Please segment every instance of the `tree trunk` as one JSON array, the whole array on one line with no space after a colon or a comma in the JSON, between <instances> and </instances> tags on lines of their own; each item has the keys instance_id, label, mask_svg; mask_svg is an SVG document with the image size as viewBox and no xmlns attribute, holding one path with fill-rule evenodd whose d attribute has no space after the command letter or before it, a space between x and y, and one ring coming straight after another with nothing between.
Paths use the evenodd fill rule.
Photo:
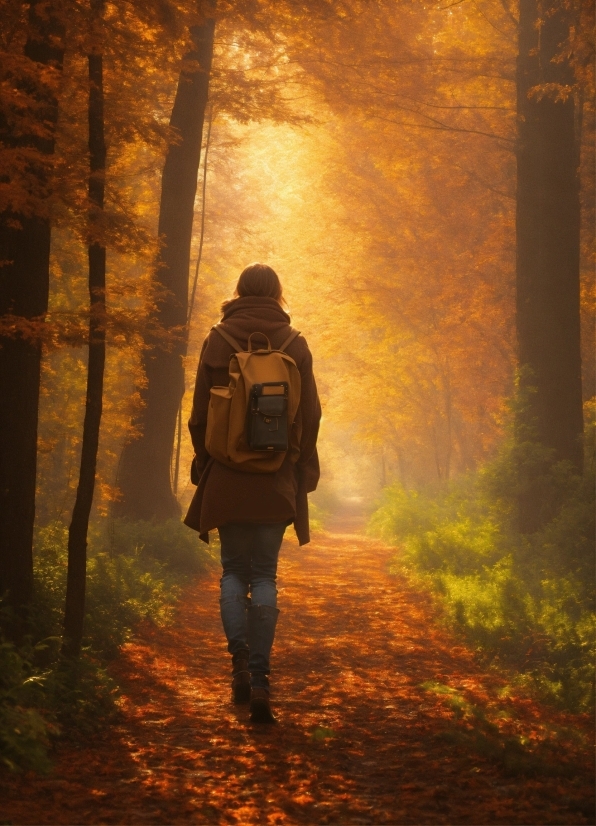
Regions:
<instances>
[{"instance_id":1,"label":"tree trunk","mask_svg":"<svg viewBox=\"0 0 596 826\"><path fill-rule=\"evenodd\" d=\"M178 337L169 351L158 345L151 346L144 352L143 361L147 382L141 393L144 406L138 424L142 436L124 447L119 481L122 498L115 508L116 514L132 519L165 519L179 516L180 510L171 485L171 463L178 409L184 390L183 358L187 347L186 331L188 302L191 236L204 120L208 97L208 89L212 58L215 22L212 18L192 31L195 49L185 58L199 64L200 69L183 69L180 76L170 123L180 140L168 148L163 173L158 232L162 246L155 274L156 284L166 292L158 304L157 320L166 330L177 331Z\"/></svg>"},{"instance_id":2,"label":"tree trunk","mask_svg":"<svg viewBox=\"0 0 596 826\"><path fill-rule=\"evenodd\" d=\"M32 546L35 505L38 412L42 350L39 337L26 336L24 331L12 338L4 338L0 343L0 597L7 593L9 602L17 617L22 615L32 596L33 580ZM40 105L31 134L14 136L7 121L0 124L1 137L8 147L33 147L39 154L39 161L31 163L32 187L38 198L39 215L3 214L0 228L0 258L2 262L0 274L0 315L13 314L17 326L34 319L43 320L48 310L50 242L50 221L48 215L48 167L43 158L54 154L54 136L58 113L58 104L54 88L40 80L37 89L29 90ZM52 65L61 72L63 60L62 38L64 31L55 14L55 9L39 0L32 0L29 11L29 34L25 49L25 56L42 66ZM35 134L36 126L42 126L44 135Z\"/></svg>"},{"instance_id":3,"label":"tree trunk","mask_svg":"<svg viewBox=\"0 0 596 826\"><path fill-rule=\"evenodd\" d=\"M568 460L581 473L583 456L582 441L583 428L581 376L579 278L580 220L578 155L573 94L564 94L574 82L572 69L565 59L553 61L569 34L570 20L565 9L535 0L520 0L519 51L517 75L518 136L517 159L517 334L522 383L527 390L528 404L518 417L518 424L552 452L553 460ZM526 530L538 527L533 514L536 504L529 500L522 504L521 524ZM534 88L553 83L542 91Z\"/></svg>"},{"instance_id":4,"label":"tree trunk","mask_svg":"<svg viewBox=\"0 0 596 826\"><path fill-rule=\"evenodd\" d=\"M203 163L203 173L201 207L201 221L199 246L188 310L187 321L187 329L190 334L194 305L202 256L205 229L206 191L208 164L208 158L212 125L212 108L211 110L208 126ZM173 491L177 498L178 492L182 431L182 398L178 409L173 484Z\"/></svg>"},{"instance_id":5,"label":"tree trunk","mask_svg":"<svg viewBox=\"0 0 596 826\"><path fill-rule=\"evenodd\" d=\"M106 153L104 131L103 70L101 53L93 53L88 56L89 76L89 101L88 105L90 169L88 192L89 196L89 243L88 254L89 266L88 277L90 302L88 369L86 401L78 486L69 532L67 586L65 608L63 653L70 657L79 656L82 641L85 604L87 541L89 518L93 500L102 406L105 354L105 316L106 248L98 239L98 223L104 204ZM103 9L103 0L92 2L92 7L101 16Z\"/></svg>"}]
</instances>

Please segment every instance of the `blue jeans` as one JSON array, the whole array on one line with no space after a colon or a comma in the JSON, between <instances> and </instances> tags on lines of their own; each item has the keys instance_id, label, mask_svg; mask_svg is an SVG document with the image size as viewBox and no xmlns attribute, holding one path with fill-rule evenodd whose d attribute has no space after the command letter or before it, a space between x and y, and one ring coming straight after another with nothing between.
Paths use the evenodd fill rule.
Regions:
<instances>
[{"instance_id":1,"label":"blue jeans","mask_svg":"<svg viewBox=\"0 0 596 826\"><path fill-rule=\"evenodd\" d=\"M286 526L286 522L266 524L230 523L218 528L221 544L221 556L222 568L220 606L223 626L228 642L228 649L234 661L240 658L248 658L248 669L251 674L251 684L255 687L268 687L270 652L273 641L278 611L276 582L278 555Z\"/></svg>"}]
</instances>

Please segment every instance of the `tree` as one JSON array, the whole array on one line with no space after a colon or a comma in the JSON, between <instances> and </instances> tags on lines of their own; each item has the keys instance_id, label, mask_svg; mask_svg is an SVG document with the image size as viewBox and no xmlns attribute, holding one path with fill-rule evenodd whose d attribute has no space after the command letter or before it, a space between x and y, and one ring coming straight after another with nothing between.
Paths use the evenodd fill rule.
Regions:
<instances>
[{"instance_id":1,"label":"tree","mask_svg":"<svg viewBox=\"0 0 596 826\"><path fill-rule=\"evenodd\" d=\"M191 236L203 127L208 98L209 81L213 51L215 21L212 17L191 30L194 47L187 55L180 75L170 122L175 138L168 148L163 170L158 232L161 244L155 277L159 292L156 321L174 336L167 347L160 343L151 344L142 356L147 382L142 391L144 406L138 421L141 437L126 444L122 457L120 480L122 499L117 508L118 513L134 519L163 519L180 515L179 505L172 491L170 469L177 415L184 388L183 359L186 353L186 334Z\"/></svg>"},{"instance_id":2,"label":"tree","mask_svg":"<svg viewBox=\"0 0 596 826\"><path fill-rule=\"evenodd\" d=\"M394 469L410 484L445 478L474 467L489 456L502 436L503 397L512 389L514 156L514 28L500 3L484 4L481 13L469 3L432 9L409 3L382 3L367 7L355 25L341 28L339 42L328 36L316 55L305 53L302 61L336 114L337 124L327 131L337 142L322 174L343 205L342 223L351 230L352 245L366 250L361 261L341 266L346 274L341 303L353 303L353 319L341 319L335 344L339 351L346 327L358 329L364 311L367 319L357 354L363 368L358 372L351 352L350 382L338 380L333 389L332 411L326 408L327 420L339 412L352 437L384 448L387 474ZM366 395L376 412L359 402Z\"/></svg>"},{"instance_id":3,"label":"tree","mask_svg":"<svg viewBox=\"0 0 596 826\"><path fill-rule=\"evenodd\" d=\"M530 390L525 395L526 403L519 416L518 426L530 426L540 444L551 450L553 460L567 460L580 473L582 469L583 451L582 379L581 375L579 258L580 244L579 158L573 69L565 52L573 20L566 3L520 0L519 51L517 74L518 141L517 152L517 330L519 361L523 385ZM544 511L535 491L521 498L520 526L525 530L536 530Z\"/></svg>"},{"instance_id":4,"label":"tree","mask_svg":"<svg viewBox=\"0 0 596 826\"><path fill-rule=\"evenodd\" d=\"M171 469L177 413L184 391L183 359L186 354L188 337L187 318L192 221L203 126L212 64L215 21L211 19L192 30L195 47L186 57L186 65L181 72L170 124L178 139L169 146L164 167L158 232L162 246L155 273L159 307L153 321L172 334L168 347L149 341L143 357L146 385L141 391L144 407L136 423L141 436L125 445L118 482L123 497L115 509L118 514L134 519L163 519L179 515L180 507L172 490ZM279 70L287 58L285 44L290 38L317 40L316 29L330 20L345 21L347 4L331 0L315 0L306 7L298 0L287 0L273 4L266 0L228 3L223 1L217 4L218 27L225 28L232 44L225 55L229 65L218 67L218 107L240 120L291 117L298 119L287 102L287 73Z\"/></svg>"},{"instance_id":5,"label":"tree","mask_svg":"<svg viewBox=\"0 0 596 826\"><path fill-rule=\"evenodd\" d=\"M101 214L102 235L108 250L107 290L110 296L106 322L106 367L101 432L93 513L105 516L117 494L117 467L123 444L132 431L132 417L138 413L141 346L147 330L148 311L152 305L151 274L157 254L157 225L160 175L168 137L167 120L191 21L196 23L196 8L166 7L158 0L141 4L107 4L103 21L103 72L106 142L109 148L109 172L106 179L105 204ZM87 268L89 167L87 118L89 85L88 75L89 3L74 8L68 24L68 58L63 76L55 159L59 171L53 201L52 262L49 311L45 325L47 346L42 366L41 405L38 456L36 519L41 526L71 511L76 497L87 374L88 314Z\"/></svg>"},{"instance_id":6,"label":"tree","mask_svg":"<svg viewBox=\"0 0 596 826\"><path fill-rule=\"evenodd\" d=\"M25 59L20 78L14 78L16 97L14 107L3 111L0 126L2 141L13 162L9 183L21 173L25 183L13 184L12 199L5 205L0 228L0 317L9 318L9 334L1 339L0 354L0 596L8 592L9 602L18 613L30 602L33 585L32 543L35 508L38 409L42 347L39 330L48 308L50 245L51 158L54 152L55 132L58 114L57 88L63 63L63 27L56 4L32 0L28 17L28 35L24 51Z\"/></svg>"},{"instance_id":7,"label":"tree","mask_svg":"<svg viewBox=\"0 0 596 826\"><path fill-rule=\"evenodd\" d=\"M88 58L89 86L88 111L89 135L89 178L88 189L89 207L88 276L89 298L89 323L87 388L80 463L79 483L69 531L67 585L64 622L64 653L72 658L78 656L82 642L85 602L87 539L90 512L93 501L103 397L103 387L106 347L106 304L105 299L106 277L106 248L101 238L102 232L101 214L104 206L106 163L106 148L104 134L103 57L99 40L104 7L103 0L91 0L91 36L93 40Z\"/></svg>"}]
</instances>

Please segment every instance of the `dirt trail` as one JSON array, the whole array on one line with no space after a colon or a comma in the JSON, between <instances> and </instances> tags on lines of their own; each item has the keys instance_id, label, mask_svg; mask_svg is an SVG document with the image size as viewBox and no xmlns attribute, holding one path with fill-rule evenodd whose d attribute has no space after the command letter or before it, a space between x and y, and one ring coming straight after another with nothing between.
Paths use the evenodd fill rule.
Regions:
<instances>
[{"instance_id":1,"label":"dirt trail","mask_svg":"<svg viewBox=\"0 0 596 826\"><path fill-rule=\"evenodd\" d=\"M75 748L65 743L59 749L54 774L47 778L28 775L0 786L0 822L18 824L170 824L179 823L248 824L577 824L593 822L592 779L588 720L563 716L527 700L498 697L503 680L480 669L471 653L438 627L427 598L387 572L393 550L356 534L336 533L317 537L302 550L290 539L282 548L279 583L281 613L273 656L273 706L279 722L275 727L251 726L246 708L230 704L228 664L218 613L218 570L186 591L175 626L162 630L142 629L134 643L128 644L113 670L124 691L122 720L113 728Z\"/></svg>"}]
</instances>

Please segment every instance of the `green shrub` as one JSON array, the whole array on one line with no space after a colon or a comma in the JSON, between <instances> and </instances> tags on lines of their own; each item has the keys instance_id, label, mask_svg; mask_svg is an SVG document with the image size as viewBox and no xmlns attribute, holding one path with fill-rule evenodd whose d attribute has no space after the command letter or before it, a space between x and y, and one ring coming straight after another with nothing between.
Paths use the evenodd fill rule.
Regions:
<instances>
[{"instance_id":1,"label":"green shrub","mask_svg":"<svg viewBox=\"0 0 596 826\"><path fill-rule=\"evenodd\" d=\"M421 532L425 532L433 528L439 518L440 503L429 497L425 497L414 490L406 490L399 482L383 490L381 506L373 514L369 523L368 529L371 534L376 535L387 541L392 542L416 535Z\"/></svg>"},{"instance_id":2,"label":"green shrub","mask_svg":"<svg viewBox=\"0 0 596 826\"><path fill-rule=\"evenodd\" d=\"M414 560L418 567L426 571L437 571L442 570L460 576L473 573L483 566L497 562L499 551L499 526L486 519L475 524L469 517L448 522L440 522L432 529L419 533L409 535L405 543L406 557Z\"/></svg>"},{"instance_id":3,"label":"green shrub","mask_svg":"<svg viewBox=\"0 0 596 826\"><path fill-rule=\"evenodd\" d=\"M144 521L130 522L120 519L113 522L110 532L110 547L113 555L127 555L133 557L139 556L143 559L155 560L164 565L166 569L180 574L195 575L203 573L213 559L213 554L209 552L209 547L199 539L197 532L190 529L176 518L159 523L153 523Z\"/></svg>"},{"instance_id":4,"label":"green shrub","mask_svg":"<svg viewBox=\"0 0 596 826\"><path fill-rule=\"evenodd\" d=\"M68 528L60 522L54 522L36 531L33 563L34 567L34 598L31 617L31 635L35 642L52 637L58 639L61 633L66 589Z\"/></svg>"},{"instance_id":5,"label":"green shrub","mask_svg":"<svg viewBox=\"0 0 596 826\"><path fill-rule=\"evenodd\" d=\"M532 684L545 696L576 712L593 706L594 648L594 540L595 530L594 483L591 471L581 479L568 464L549 462L547 452L528 441L520 443L510 439L497 459L479 472L438 489L410 491L396 484L384 491L381 503L369 524L369 531L401 547L398 563L419 573L440 598L449 622L487 655L508 663L526 684ZM544 525L531 534L518 531L517 497L527 492L531 483L544 498ZM591 457L587 457L588 471L594 470Z\"/></svg>"},{"instance_id":6,"label":"green shrub","mask_svg":"<svg viewBox=\"0 0 596 826\"><path fill-rule=\"evenodd\" d=\"M84 643L104 658L112 658L129 636L135 624L144 619L148 619L160 625L168 621L171 616L173 607L180 593L180 586L163 564L149 558L121 555L111 558L106 552L92 556L88 563Z\"/></svg>"},{"instance_id":7,"label":"green shrub","mask_svg":"<svg viewBox=\"0 0 596 826\"><path fill-rule=\"evenodd\" d=\"M34 600L29 619L29 638L18 648L0 639L0 762L11 769L28 768L43 770L49 767L47 753L50 737L60 732L93 730L114 714L117 688L104 670L107 661L115 655L141 620L148 620L160 625L169 622L182 586L192 576L201 575L213 561L214 551L199 541L198 536L175 519L162 524L116 522L110 532L93 525L88 559L83 653L76 662L65 661L60 655L63 615L66 586L68 529L59 521L40 528L36 532L34 560Z\"/></svg>"},{"instance_id":8,"label":"green shrub","mask_svg":"<svg viewBox=\"0 0 596 826\"><path fill-rule=\"evenodd\" d=\"M324 529L325 521L329 518L329 513L322 508L313 501L309 501L309 523L311 531L320 531Z\"/></svg>"},{"instance_id":9,"label":"green shrub","mask_svg":"<svg viewBox=\"0 0 596 826\"><path fill-rule=\"evenodd\" d=\"M50 767L47 752L49 741L49 735L57 730L38 709L31 707L32 689L42 678L34 672L30 662L9 642L0 642L0 762L10 769L29 768L44 771Z\"/></svg>"},{"instance_id":10,"label":"green shrub","mask_svg":"<svg viewBox=\"0 0 596 826\"><path fill-rule=\"evenodd\" d=\"M50 714L57 723L63 736L73 733L77 734L91 732L96 730L117 714L116 700L118 696L118 687L108 674L104 663L86 650L77 660L58 660L42 674L42 679L39 684L41 691L37 691L31 700L43 704L47 710L45 714Z\"/></svg>"},{"instance_id":11,"label":"green shrub","mask_svg":"<svg viewBox=\"0 0 596 826\"><path fill-rule=\"evenodd\" d=\"M148 619L161 625L168 620L180 591L180 587L190 576L202 574L213 561L213 552L199 540L198 535L176 520L158 524L118 520L111 535L105 535L102 543L90 548L87 570L86 607L84 635L84 645L104 658L113 657L139 620ZM66 586L68 528L60 523L53 523L37 531L34 565L36 590L32 621L34 641L60 636ZM106 548L109 540L112 547Z\"/></svg>"}]
</instances>

